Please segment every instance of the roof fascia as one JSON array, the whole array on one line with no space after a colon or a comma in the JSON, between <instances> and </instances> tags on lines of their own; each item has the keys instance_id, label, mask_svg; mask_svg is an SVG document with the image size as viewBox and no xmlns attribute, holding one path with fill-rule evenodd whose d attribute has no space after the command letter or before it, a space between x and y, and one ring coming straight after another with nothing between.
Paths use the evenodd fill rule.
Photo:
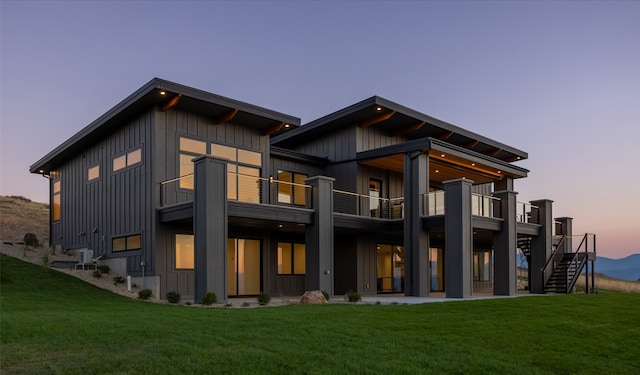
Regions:
<instances>
[{"instance_id":1,"label":"roof fascia","mask_svg":"<svg viewBox=\"0 0 640 375\"><path fill-rule=\"evenodd\" d=\"M425 122L442 128L447 131L450 131L495 147L514 154L523 159L529 158L527 152L518 149L465 129L447 122L435 118L402 105L380 97L376 97L376 104Z\"/></svg>"}]
</instances>

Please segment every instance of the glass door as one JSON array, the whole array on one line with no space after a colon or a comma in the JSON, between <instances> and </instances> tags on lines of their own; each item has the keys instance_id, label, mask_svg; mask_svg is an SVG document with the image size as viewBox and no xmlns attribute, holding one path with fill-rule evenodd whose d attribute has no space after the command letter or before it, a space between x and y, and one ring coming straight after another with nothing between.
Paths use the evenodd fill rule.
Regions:
<instances>
[{"instance_id":1,"label":"glass door","mask_svg":"<svg viewBox=\"0 0 640 375\"><path fill-rule=\"evenodd\" d=\"M230 238L228 241L228 259L227 263L228 269L228 278L227 282L228 286L228 296L256 295L260 293L261 279L261 243L259 240L239 239Z\"/></svg>"},{"instance_id":2,"label":"glass door","mask_svg":"<svg viewBox=\"0 0 640 375\"><path fill-rule=\"evenodd\" d=\"M431 277L431 288L430 288L432 292L440 292L444 291L444 265L443 248L430 248L430 255Z\"/></svg>"},{"instance_id":3,"label":"glass door","mask_svg":"<svg viewBox=\"0 0 640 375\"><path fill-rule=\"evenodd\" d=\"M404 254L404 246L381 244L377 245L377 293L399 293L404 291L404 273L405 269Z\"/></svg>"}]
</instances>

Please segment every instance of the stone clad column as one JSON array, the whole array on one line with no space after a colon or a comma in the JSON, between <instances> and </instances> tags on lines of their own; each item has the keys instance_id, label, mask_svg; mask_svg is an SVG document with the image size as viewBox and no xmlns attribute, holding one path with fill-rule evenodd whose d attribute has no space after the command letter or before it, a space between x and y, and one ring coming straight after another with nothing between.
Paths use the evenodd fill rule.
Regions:
<instances>
[{"instance_id":1,"label":"stone clad column","mask_svg":"<svg viewBox=\"0 0 640 375\"><path fill-rule=\"evenodd\" d=\"M227 239L228 235L227 214L227 161L204 155L193 159L195 164L194 189L194 250L195 254L194 274L195 278L194 295L196 303L201 303L203 295L208 292L214 292L220 302L226 302L228 297L227 292Z\"/></svg>"},{"instance_id":2,"label":"stone clad column","mask_svg":"<svg viewBox=\"0 0 640 375\"><path fill-rule=\"evenodd\" d=\"M530 204L538 208L532 207L531 218L531 222L541 225L539 236L533 236L531 244L531 252L529 268L531 293L539 294L544 293L544 287L545 281L542 274L544 268L552 253L553 220L552 211L552 205L553 201L549 200L539 200L535 201L530 201Z\"/></svg>"},{"instance_id":3,"label":"stone clad column","mask_svg":"<svg viewBox=\"0 0 640 375\"><path fill-rule=\"evenodd\" d=\"M315 211L313 224L307 225L306 230L306 289L326 291L332 296L334 292L334 228L333 205L333 186L334 178L322 176L317 176L306 179L305 183L311 186L311 191L306 202L311 202L311 206Z\"/></svg>"},{"instance_id":4,"label":"stone clad column","mask_svg":"<svg viewBox=\"0 0 640 375\"><path fill-rule=\"evenodd\" d=\"M472 271L473 251L472 207L471 202L473 181L466 179L444 181L445 195L445 288L447 298L463 298L472 296L473 286Z\"/></svg>"},{"instance_id":5,"label":"stone clad column","mask_svg":"<svg viewBox=\"0 0 640 375\"><path fill-rule=\"evenodd\" d=\"M516 257L517 253L516 249L517 245L516 218L516 200L517 192L506 190L493 193L495 197L500 198L500 216L503 220L502 231L494 233L494 295L517 295L517 278Z\"/></svg>"},{"instance_id":6,"label":"stone clad column","mask_svg":"<svg viewBox=\"0 0 640 375\"><path fill-rule=\"evenodd\" d=\"M404 170L404 235L405 257L405 296L428 296L430 291L429 246L429 239L428 232L423 229L420 209L424 193L428 193L429 181L429 166L428 153L405 153Z\"/></svg>"}]
</instances>

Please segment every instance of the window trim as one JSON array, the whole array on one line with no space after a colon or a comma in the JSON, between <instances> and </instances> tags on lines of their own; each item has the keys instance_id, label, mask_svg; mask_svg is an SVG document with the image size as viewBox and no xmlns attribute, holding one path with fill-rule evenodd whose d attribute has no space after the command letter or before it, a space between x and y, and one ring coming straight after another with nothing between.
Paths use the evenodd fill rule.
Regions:
<instances>
[{"instance_id":1,"label":"window trim","mask_svg":"<svg viewBox=\"0 0 640 375\"><path fill-rule=\"evenodd\" d=\"M143 250L142 249L143 245L143 239L142 232L138 232L134 233L130 233L132 234L113 236L111 239L111 253L118 253ZM132 248L128 248L128 243L129 238L133 237L137 237L136 236L140 237L140 247ZM114 250L114 241L119 239L125 239L125 249L119 250Z\"/></svg>"},{"instance_id":2,"label":"window trim","mask_svg":"<svg viewBox=\"0 0 640 375\"><path fill-rule=\"evenodd\" d=\"M113 155L111 159L111 168L113 174L122 172L144 164L144 154L143 145L141 145L131 148L126 151ZM122 158L123 156L125 160L125 164L122 168L115 169L114 163L116 159ZM140 160L130 164L129 159L130 155L139 151L140 153Z\"/></svg>"}]
</instances>

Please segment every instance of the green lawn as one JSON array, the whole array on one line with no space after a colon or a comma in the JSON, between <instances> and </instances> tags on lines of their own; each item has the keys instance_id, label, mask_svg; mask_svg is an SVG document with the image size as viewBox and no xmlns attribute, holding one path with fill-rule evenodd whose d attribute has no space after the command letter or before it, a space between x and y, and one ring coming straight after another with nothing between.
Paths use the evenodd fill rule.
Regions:
<instances>
[{"instance_id":1,"label":"green lawn","mask_svg":"<svg viewBox=\"0 0 640 375\"><path fill-rule=\"evenodd\" d=\"M553 373L568 374L640 374L640 295L612 293L437 303L418 305L365 305L335 304L318 306L300 305L266 308L207 308L163 305L133 300L111 294L61 273L1 255L1 345L0 374L28 373L91 374L102 373L141 374L175 373L179 374L230 373L400 373L531 374Z\"/></svg>"}]
</instances>

